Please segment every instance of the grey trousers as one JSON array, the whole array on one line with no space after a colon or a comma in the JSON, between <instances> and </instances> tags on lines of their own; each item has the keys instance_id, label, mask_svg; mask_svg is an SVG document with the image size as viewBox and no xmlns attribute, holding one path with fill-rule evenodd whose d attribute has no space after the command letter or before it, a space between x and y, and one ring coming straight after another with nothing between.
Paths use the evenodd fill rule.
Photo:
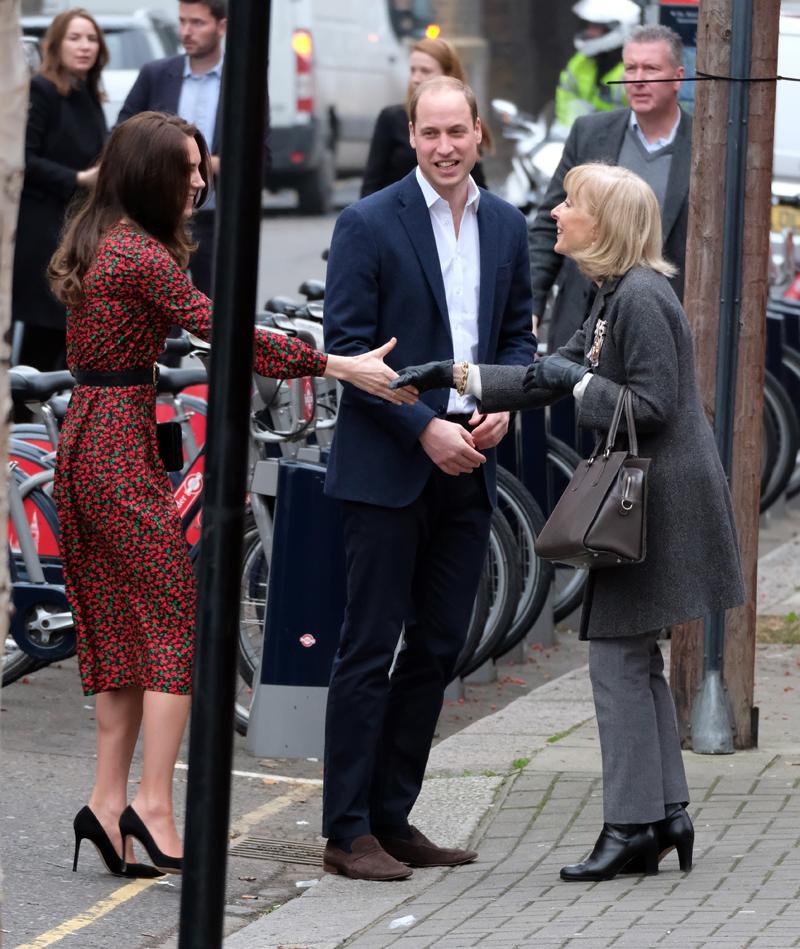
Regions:
<instances>
[{"instance_id":1,"label":"grey trousers","mask_svg":"<svg viewBox=\"0 0 800 949\"><path fill-rule=\"evenodd\" d=\"M608 823L651 823L663 818L665 804L689 802L689 796L678 735L674 702L664 674L663 658L654 633L627 637L590 639L589 664L602 755L604 821Z\"/></svg>"}]
</instances>

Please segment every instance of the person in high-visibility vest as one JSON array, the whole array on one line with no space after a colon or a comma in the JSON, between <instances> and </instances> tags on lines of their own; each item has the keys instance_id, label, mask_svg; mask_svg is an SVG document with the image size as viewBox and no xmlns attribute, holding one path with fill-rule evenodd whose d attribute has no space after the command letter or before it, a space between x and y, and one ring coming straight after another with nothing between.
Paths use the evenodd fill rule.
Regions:
<instances>
[{"instance_id":1,"label":"person in high-visibility vest","mask_svg":"<svg viewBox=\"0 0 800 949\"><path fill-rule=\"evenodd\" d=\"M561 73L555 95L555 121L566 130L580 116L624 107L628 105L623 85L606 84L623 79L622 49L627 33L640 21L640 6L632 0L580 0L571 9L585 24L574 40L576 51Z\"/></svg>"}]
</instances>

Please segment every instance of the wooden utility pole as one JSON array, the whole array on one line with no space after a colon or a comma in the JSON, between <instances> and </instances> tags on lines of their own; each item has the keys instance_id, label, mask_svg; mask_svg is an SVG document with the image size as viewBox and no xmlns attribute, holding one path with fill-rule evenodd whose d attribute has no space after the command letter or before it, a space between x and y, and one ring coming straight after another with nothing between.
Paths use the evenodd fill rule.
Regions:
<instances>
[{"instance_id":1,"label":"wooden utility pole","mask_svg":"<svg viewBox=\"0 0 800 949\"><path fill-rule=\"evenodd\" d=\"M743 750L757 744L757 718L753 713L756 610L756 592L765 337L775 93L774 82L749 83L749 127L747 147L740 319L731 487L748 602L726 614L723 671L735 729L734 746ZM697 83L693 132L692 171L684 305L693 329L698 380L708 417L714 416L721 285L725 179L722 173L728 136L728 99L732 83L715 80ZM683 747L691 747L690 720L692 706L703 677L703 622L693 622L672 630L671 681L676 703ZM720 76L730 76L733 0L700 0L697 39L697 71ZM775 76L776 72L780 0L754 0L750 77Z\"/></svg>"}]
</instances>

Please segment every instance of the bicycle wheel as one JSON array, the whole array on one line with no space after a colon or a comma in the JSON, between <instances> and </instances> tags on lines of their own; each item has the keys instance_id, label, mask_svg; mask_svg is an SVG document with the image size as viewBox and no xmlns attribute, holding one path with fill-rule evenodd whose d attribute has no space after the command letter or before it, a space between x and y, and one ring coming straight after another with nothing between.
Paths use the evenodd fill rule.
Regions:
<instances>
[{"instance_id":1,"label":"bicycle wheel","mask_svg":"<svg viewBox=\"0 0 800 949\"><path fill-rule=\"evenodd\" d=\"M52 661L59 661L74 654L75 648L74 626L54 630L46 621L50 614L63 614L67 609L63 594L63 578L58 543L58 520L54 502L40 487L25 494L23 505L43 572L50 586L31 586L26 583L29 579L18 545L17 533L10 518L8 528L8 543L9 571L15 608L10 623L20 641L26 642L37 655L31 655L22 648L10 630L6 636L2 667L2 686L8 686L23 676L47 665ZM25 481L26 474L20 467L12 474L20 485Z\"/></svg>"},{"instance_id":2,"label":"bicycle wheel","mask_svg":"<svg viewBox=\"0 0 800 949\"><path fill-rule=\"evenodd\" d=\"M782 356L782 368L784 373L788 375L792 383L788 391L796 396L800 389L800 352L784 345ZM793 472L786 487L787 498L792 499L800 493L800 458L797 458ZM800 409L795 398L791 400L796 412Z\"/></svg>"},{"instance_id":3,"label":"bicycle wheel","mask_svg":"<svg viewBox=\"0 0 800 949\"><path fill-rule=\"evenodd\" d=\"M488 616L490 605L489 582L488 574L485 569L481 575L471 616L466 639L455 665L452 680L459 678L462 670L472 657L479 644Z\"/></svg>"},{"instance_id":4,"label":"bicycle wheel","mask_svg":"<svg viewBox=\"0 0 800 949\"><path fill-rule=\"evenodd\" d=\"M760 507L762 513L770 507L785 491L794 471L800 442L800 425L791 400L777 378L767 371L764 382L764 413L769 412L776 424L778 435L778 451L774 466L768 473L766 485L762 484Z\"/></svg>"},{"instance_id":5,"label":"bicycle wheel","mask_svg":"<svg viewBox=\"0 0 800 949\"><path fill-rule=\"evenodd\" d=\"M514 618L522 589L522 579L519 550L512 530L501 513L496 509L492 515L486 564L484 569L488 572L490 601L490 607L479 644L461 671L462 676L470 674L491 658L499 643L506 634Z\"/></svg>"},{"instance_id":6,"label":"bicycle wheel","mask_svg":"<svg viewBox=\"0 0 800 949\"><path fill-rule=\"evenodd\" d=\"M517 608L509 629L492 654L492 658L497 659L506 654L528 634L545 604L554 573L552 564L537 557L534 548L536 538L544 526L545 518L535 499L520 481L504 468L498 467L497 477L498 507L512 529L518 545L522 578L522 589Z\"/></svg>"},{"instance_id":7,"label":"bicycle wheel","mask_svg":"<svg viewBox=\"0 0 800 949\"><path fill-rule=\"evenodd\" d=\"M547 471L549 514L565 489L581 460L580 455L571 447L559 439L551 435L547 435ZM588 577L588 571L564 565L555 565L554 616L555 622L560 622L581 606L585 587Z\"/></svg>"},{"instance_id":8,"label":"bicycle wheel","mask_svg":"<svg viewBox=\"0 0 800 949\"><path fill-rule=\"evenodd\" d=\"M238 656L238 668L235 704L235 728L239 734L246 735L247 731L255 676L258 669L262 654L270 560L271 552L266 552L252 513L248 513L245 528L240 589L240 610Z\"/></svg>"},{"instance_id":9,"label":"bicycle wheel","mask_svg":"<svg viewBox=\"0 0 800 949\"><path fill-rule=\"evenodd\" d=\"M6 687L39 667L38 660L24 652L9 633L5 638L2 666L2 686Z\"/></svg>"}]
</instances>

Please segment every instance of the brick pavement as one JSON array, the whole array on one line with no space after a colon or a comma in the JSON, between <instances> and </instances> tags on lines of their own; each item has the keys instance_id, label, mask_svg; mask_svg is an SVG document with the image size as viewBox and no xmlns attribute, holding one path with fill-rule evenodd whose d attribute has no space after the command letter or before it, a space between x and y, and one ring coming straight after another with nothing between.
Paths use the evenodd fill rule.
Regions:
<instances>
[{"instance_id":1,"label":"brick pavement","mask_svg":"<svg viewBox=\"0 0 800 949\"><path fill-rule=\"evenodd\" d=\"M508 778L477 839L480 862L448 873L441 881L382 917L357 936L341 944L351 949L439 949L541 947L647 947L783 949L800 945L800 739L800 701L794 683L800 661L799 647L760 647L758 657L762 727L762 750L715 757L686 754L696 835L694 868L689 874L679 871L676 854L667 856L657 877L621 876L612 881L593 884L566 884L557 877L561 865L581 859L590 849L602 823L600 760L593 720L535 754L527 768ZM388 930L392 918L414 915L415 924L401 932Z\"/></svg>"},{"instance_id":2,"label":"brick pavement","mask_svg":"<svg viewBox=\"0 0 800 949\"><path fill-rule=\"evenodd\" d=\"M457 787L457 762L461 756L475 769L479 744L492 761L497 749L525 751L531 761L520 771L507 770L502 783L494 777L494 799L471 838L481 855L478 863L454 870L416 870L411 880L395 885L369 884L324 877L312 891L225 942L238 949L330 949L336 945L356 949L424 949L576 947L635 949L712 947L766 949L800 948L800 647L775 645L758 647L756 699L761 708L761 749L728 756L684 755L693 799L690 808L696 830L694 870L682 874L674 854L667 856L657 877L624 876L599 884L566 884L558 878L560 866L581 859L591 848L602 823L599 745L594 720L587 718L588 674L585 667L520 699L501 712L471 726L434 749L427 788L437 785L437 772L451 775L438 780ZM452 843L461 803L456 799L447 810L450 827L432 825L443 809L441 795L436 807L417 816L422 829ZM413 915L410 928L390 930L391 921ZM487 778L473 777L467 801ZM550 732L530 728L534 721L547 721Z\"/></svg>"}]
</instances>

